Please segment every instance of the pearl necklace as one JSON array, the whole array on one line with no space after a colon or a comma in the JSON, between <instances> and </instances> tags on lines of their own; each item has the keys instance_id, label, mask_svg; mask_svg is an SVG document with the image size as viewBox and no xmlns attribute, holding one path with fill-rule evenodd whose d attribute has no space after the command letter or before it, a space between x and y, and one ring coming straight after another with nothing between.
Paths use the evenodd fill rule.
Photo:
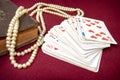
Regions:
<instances>
[{"instance_id":1,"label":"pearl necklace","mask_svg":"<svg viewBox=\"0 0 120 80\"><path fill-rule=\"evenodd\" d=\"M71 11L69 12L76 11L77 11L77 15L82 16L84 15L83 11L79 9L77 9L66 7L61 6L52 4L40 3L36 3L36 4L31 7L31 8L26 9L25 10L23 6L20 6L16 11L15 16L11 19L8 30L6 40L6 46L10 54L10 58L11 64L13 64L15 68L22 69L20 68L25 68L31 65L35 58L38 50L39 46L41 46L43 42L43 38L46 31L45 23L43 18L42 13L44 12L60 16L66 18L73 17L65 12L66 11ZM32 11L30 15L31 16L35 15L36 13L36 19L40 24L41 22L42 27L38 26L39 33L40 33L38 37L38 39L34 45L29 48L24 50L20 52L16 52L15 49L16 42L18 30L19 28L19 18L23 15L29 12L30 11ZM31 56L30 57L26 63L20 64L16 62L15 57L16 56L23 56L28 53L31 52L32 52Z\"/></svg>"}]
</instances>

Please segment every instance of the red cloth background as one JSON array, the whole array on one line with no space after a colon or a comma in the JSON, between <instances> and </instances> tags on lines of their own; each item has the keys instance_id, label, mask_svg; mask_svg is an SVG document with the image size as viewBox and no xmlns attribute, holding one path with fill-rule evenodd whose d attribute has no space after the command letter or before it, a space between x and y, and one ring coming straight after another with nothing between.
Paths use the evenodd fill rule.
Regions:
<instances>
[{"instance_id":1,"label":"red cloth background","mask_svg":"<svg viewBox=\"0 0 120 80\"><path fill-rule=\"evenodd\" d=\"M31 6L37 2L41 2L52 3L70 7L79 8L80 8L85 11L85 16L88 17L103 20L106 24L106 25L113 36L118 43L118 45L113 45L109 48L104 50L100 66L100 69L98 73L94 73L89 71L75 66L70 64L54 58L47 55L42 52L40 48L39 49L37 56L33 64L28 68L19 70L14 68L12 64L11 66L9 59L9 55L6 55L2 57L0 57L0 80L120 80L120 37L120 33L119 29L120 25L119 23L120 19L119 14L120 16L119 1L120 0L12 0L13 2L19 6L21 5L26 7L27 8ZM64 19L49 14L45 14L45 20L47 28L48 31L53 25L58 24ZM17 57L17 61L19 62L23 62L27 60L29 58L30 54L25 55L27 56L21 57ZM26 47L19 49L21 50L30 46L30 45L24 46Z\"/></svg>"}]
</instances>

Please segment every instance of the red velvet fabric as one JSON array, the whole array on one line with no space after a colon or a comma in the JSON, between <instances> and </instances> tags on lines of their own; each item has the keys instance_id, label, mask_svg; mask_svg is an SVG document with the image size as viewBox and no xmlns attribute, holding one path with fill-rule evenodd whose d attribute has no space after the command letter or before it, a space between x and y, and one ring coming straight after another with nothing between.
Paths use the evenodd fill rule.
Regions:
<instances>
[{"instance_id":1,"label":"red velvet fabric","mask_svg":"<svg viewBox=\"0 0 120 80\"><path fill-rule=\"evenodd\" d=\"M33 64L29 67L30 68L18 70L20 69L15 69L11 64L9 60L9 55L7 55L0 57L0 80L120 80L120 45L119 47L120 41L120 33L119 29L120 25L119 23L120 19L119 14L120 16L119 4L119 0L12 0L13 2L19 6L21 5L26 7L27 8L31 6L37 2L41 2L52 3L70 7L79 8L83 9L86 17L88 17L103 20L106 24L106 25L113 36L118 43L118 45L113 45L109 48L105 49L104 50L100 66L100 68L99 72L95 73L89 71L82 68L78 67L49 56L43 53L39 47L39 50L37 56ZM64 19L53 15L48 14L44 14L47 30L49 30L53 25L58 24ZM22 57L18 57L16 58L18 62L24 62L29 58L30 54L25 55L27 56ZM33 44L30 44L18 50L22 50L28 47Z\"/></svg>"}]
</instances>

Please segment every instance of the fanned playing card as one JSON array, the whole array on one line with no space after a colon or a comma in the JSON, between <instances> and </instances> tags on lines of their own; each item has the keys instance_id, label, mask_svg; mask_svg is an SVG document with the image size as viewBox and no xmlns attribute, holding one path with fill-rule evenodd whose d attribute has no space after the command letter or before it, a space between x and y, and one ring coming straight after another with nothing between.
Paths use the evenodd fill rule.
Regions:
<instances>
[{"instance_id":1,"label":"fanned playing card","mask_svg":"<svg viewBox=\"0 0 120 80\"><path fill-rule=\"evenodd\" d=\"M84 38L89 40L98 41L105 43L117 44L115 40L114 40L112 36L105 25L103 21L89 18L83 17L79 17L79 18L81 22L80 23L82 27L81 27L83 31L83 33L85 37Z\"/></svg>"},{"instance_id":2,"label":"fanned playing card","mask_svg":"<svg viewBox=\"0 0 120 80\"><path fill-rule=\"evenodd\" d=\"M94 72L98 72L100 64L102 53L103 49L107 47L110 47L110 44L117 44L108 30L103 21L93 19L84 17L76 16L71 18L70 18L63 21L60 25L56 25L51 28L45 36L44 39L45 42L44 43L42 46L42 48L43 52L51 56L61 60L77 66Z\"/></svg>"}]
</instances>

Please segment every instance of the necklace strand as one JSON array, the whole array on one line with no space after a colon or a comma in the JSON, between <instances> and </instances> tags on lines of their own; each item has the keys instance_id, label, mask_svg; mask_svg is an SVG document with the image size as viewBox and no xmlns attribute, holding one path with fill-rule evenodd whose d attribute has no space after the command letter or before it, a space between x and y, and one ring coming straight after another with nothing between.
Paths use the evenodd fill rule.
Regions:
<instances>
[{"instance_id":1,"label":"necklace strand","mask_svg":"<svg viewBox=\"0 0 120 80\"><path fill-rule=\"evenodd\" d=\"M43 16L42 17L43 12L45 12L51 14L52 14L66 18L69 18L73 16L66 13L69 11L70 12L75 12L76 10L77 14L77 15L82 16L84 15L83 11L77 8L72 8L56 5L52 4L40 3L36 3L36 4L31 7L32 8L24 9L24 7L20 6L16 11L15 16L11 19L8 29L6 40L6 46L8 50L9 51L11 64L13 64L15 68L22 69L20 68L25 68L31 65L35 58L38 50L39 46L42 45L43 42L43 38L46 31L46 28ZM36 14L36 19L40 24L41 22L41 27L39 24L38 28L40 35L39 33L38 39L34 45L29 48L24 50L20 52L16 52L15 49L16 42L17 38L17 35L19 27L19 18L25 14L29 12L30 11L31 11L30 16L32 16ZM23 56L28 53L31 52L32 52L31 56L30 57L26 63L21 64L16 62L15 57L16 56Z\"/></svg>"}]
</instances>

